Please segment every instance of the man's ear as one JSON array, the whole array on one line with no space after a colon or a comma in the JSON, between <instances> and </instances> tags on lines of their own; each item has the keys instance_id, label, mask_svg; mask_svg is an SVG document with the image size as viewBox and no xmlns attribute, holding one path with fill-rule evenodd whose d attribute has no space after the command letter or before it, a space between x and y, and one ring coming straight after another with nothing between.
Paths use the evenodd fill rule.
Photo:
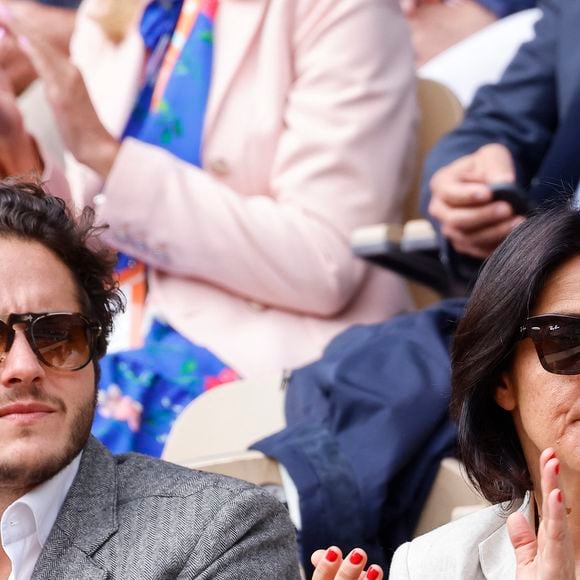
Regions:
<instances>
[{"instance_id":1,"label":"man's ear","mask_svg":"<svg viewBox=\"0 0 580 580\"><path fill-rule=\"evenodd\" d=\"M517 399L515 386L513 380L509 372L503 372L500 376L495 390L494 397L497 404L503 409L509 412L513 411L517 405Z\"/></svg>"}]
</instances>

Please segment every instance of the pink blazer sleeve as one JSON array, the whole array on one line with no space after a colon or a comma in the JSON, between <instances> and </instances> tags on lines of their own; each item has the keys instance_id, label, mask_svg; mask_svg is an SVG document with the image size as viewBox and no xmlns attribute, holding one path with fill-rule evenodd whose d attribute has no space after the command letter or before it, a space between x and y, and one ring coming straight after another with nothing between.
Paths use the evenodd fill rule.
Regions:
<instances>
[{"instance_id":1,"label":"pink blazer sleeve","mask_svg":"<svg viewBox=\"0 0 580 580\"><path fill-rule=\"evenodd\" d=\"M170 275L193 277L270 306L322 316L333 316L347 305L365 277L366 266L352 255L348 238L353 227L398 218L406 184L404 176L413 139L416 112L412 55L406 25L394 0L297 0L292 38L294 79L286 99L283 130L275 144L269 189L244 195L206 171L186 164L165 151L127 138L99 197L98 216L110 225L109 240L116 246Z\"/></svg>"}]
</instances>

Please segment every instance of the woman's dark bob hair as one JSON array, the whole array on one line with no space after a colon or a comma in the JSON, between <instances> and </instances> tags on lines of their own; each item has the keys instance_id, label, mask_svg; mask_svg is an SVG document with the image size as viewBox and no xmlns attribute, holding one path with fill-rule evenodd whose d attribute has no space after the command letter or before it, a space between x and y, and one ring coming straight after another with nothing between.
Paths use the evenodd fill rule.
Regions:
<instances>
[{"instance_id":1,"label":"woman's dark bob hair","mask_svg":"<svg viewBox=\"0 0 580 580\"><path fill-rule=\"evenodd\" d=\"M496 404L494 396L501 374L511 366L521 324L526 320L537 301L539 295L553 271L568 260L580 254L580 213L568 208L548 210L527 220L514 231L486 262L476 283L455 337L453 348L451 414L458 424L459 451L469 477L486 499L493 503L515 500L524 496L532 487L530 475L511 415Z\"/></svg>"},{"instance_id":2,"label":"woman's dark bob hair","mask_svg":"<svg viewBox=\"0 0 580 580\"><path fill-rule=\"evenodd\" d=\"M48 195L39 183L14 179L0 180L0 238L16 238L21 240L38 242L54 253L70 271L76 283L81 312L89 318L101 324L102 332L97 341L95 355L98 360L105 354L115 314L122 310L124 303L113 276L114 267L116 260L114 252L97 243L95 237L102 228L94 227L94 212L87 207L76 220L62 199ZM98 375L98 365L94 365Z\"/></svg>"}]
</instances>

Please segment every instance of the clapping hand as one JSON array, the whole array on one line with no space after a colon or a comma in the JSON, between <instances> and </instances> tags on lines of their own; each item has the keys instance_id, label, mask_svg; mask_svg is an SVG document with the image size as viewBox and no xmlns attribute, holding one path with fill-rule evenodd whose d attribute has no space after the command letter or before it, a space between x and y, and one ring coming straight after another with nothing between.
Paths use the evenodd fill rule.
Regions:
<instances>
[{"instance_id":1,"label":"clapping hand","mask_svg":"<svg viewBox=\"0 0 580 580\"><path fill-rule=\"evenodd\" d=\"M68 150L82 163L94 170L103 177L107 176L113 164L119 149L119 143L106 129L99 119L92 103L82 76L78 69L63 52L50 44L32 27L6 4L0 2L0 26L4 31L4 35L17 41L21 49L26 53L43 83L48 100L54 112L56 121L63 140Z\"/></svg>"},{"instance_id":2,"label":"clapping hand","mask_svg":"<svg viewBox=\"0 0 580 580\"><path fill-rule=\"evenodd\" d=\"M517 566L516 579L521 580L549 579L554 580L575 580L575 563L573 546L567 522L565 503L565 498L559 484L560 463L553 449L548 448L540 455L540 465L542 500L541 518L537 535L525 516L520 511L510 515L507 522L509 535L515 551Z\"/></svg>"},{"instance_id":3,"label":"clapping hand","mask_svg":"<svg viewBox=\"0 0 580 580\"><path fill-rule=\"evenodd\" d=\"M2 5L8 9L10 16L25 21L28 28L48 41L52 47L56 48L65 55L68 55L68 48L75 22L76 10L44 3L36 0L2 0ZM23 53L15 39L5 36L0 44L0 66L7 74L12 84L15 94L19 95L38 77L28 57Z\"/></svg>"},{"instance_id":4,"label":"clapping hand","mask_svg":"<svg viewBox=\"0 0 580 580\"><path fill-rule=\"evenodd\" d=\"M383 572L380 566L375 565L371 565L365 573L365 569L367 562L367 556L363 549L357 548L353 549L344 559L340 549L334 546L324 550L318 550L312 554L311 561L315 568L312 580L383 580Z\"/></svg>"}]
</instances>

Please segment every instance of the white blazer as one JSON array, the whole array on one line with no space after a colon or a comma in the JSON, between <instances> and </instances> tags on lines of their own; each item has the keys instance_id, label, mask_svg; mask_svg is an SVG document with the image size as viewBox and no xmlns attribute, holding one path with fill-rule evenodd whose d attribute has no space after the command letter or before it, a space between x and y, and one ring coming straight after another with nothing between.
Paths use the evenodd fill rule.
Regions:
<instances>
[{"instance_id":1,"label":"white blazer","mask_svg":"<svg viewBox=\"0 0 580 580\"><path fill-rule=\"evenodd\" d=\"M520 509L530 520L533 516L528 495L522 502L517 502L510 511L505 504L494 505L438 528L411 541L400 546L395 553L390 570L389 580L515 580L516 564L514 551L509 538L506 522L509 514Z\"/></svg>"}]
</instances>

